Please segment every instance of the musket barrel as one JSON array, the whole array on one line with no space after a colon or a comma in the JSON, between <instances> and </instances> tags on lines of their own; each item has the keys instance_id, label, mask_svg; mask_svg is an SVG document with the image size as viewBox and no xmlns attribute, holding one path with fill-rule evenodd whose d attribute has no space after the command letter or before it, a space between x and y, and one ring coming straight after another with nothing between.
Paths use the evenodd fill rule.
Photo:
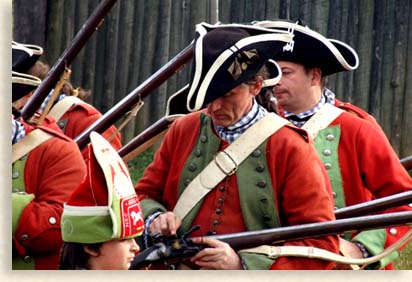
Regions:
<instances>
[{"instance_id":1,"label":"musket barrel","mask_svg":"<svg viewBox=\"0 0 412 282\"><path fill-rule=\"evenodd\" d=\"M378 215L364 216L354 218L342 219L332 221L277 228L220 235L206 236L210 238L218 239L227 243L234 249L237 250L246 248L255 247L260 245L280 243L282 242L302 239L306 238L324 236L343 233L349 231L361 231L386 227L393 226L412 224L412 212L409 211L405 212L401 212Z\"/></svg>"},{"instance_id":2,"label":"musket barrel","mask_svg":"<svg viewBox=\"0 0 412 282\"><path fill-rule=\"evenodd\" d=\"M385 197L370 201L359 204L346 207L339 209L335 211L335 215L337 219L347 218L369 214L377 212L381 212L387 209L403 205L412 203L412 190L404 192Z\"/></svg>"},{"instance_id":3,"label":"musket barrel","mask_svg":"<svg viewBox=\"0 0 412 282\"><path fill-rule=\"evenodd\" d=\"M402 165L403 165L406 170L411 170L412 168L412 156L407 156L409 157L402 158L400 161Z\"/></svg>"},{"instance_id":4,"label":"musket barrel","mask_svg":"<svg viewBox=\"0 0 412 282\"><path fill-rule=\"evenodd\" d=\"M163 117L152 125L146 129L134 138L127 144L118 150L118 152L119 156L123 158L124 156L128 154L136 148L143 144L145 142L152 137L157 135L168 128L168 127L172 122Z\"/></svg>"},{"instance_id":5,"label":"musket barrel","mask_svg":"<svg viewBox=\"0 0 412 282\"><path fill-rule=\"evenodd\" d=\"M100 2L96 9L93 12L73 39L70 44L65 50L42 82L37 88L30 99L23 108L21 114L24 120L29 120L40 107L42 103L58 81L65 68L69 66L91 36L101 23L104 18L116 2L116 0L105 0Z\"/></svg>"},{"instance_id":6,"label":"musket barrel","mask_svg":"<svg viewBox=\"0 0 412 282\"><path fill-rule=\"evenodd\" d=\"M152 91L158 87L193 57L193 41L170 61L151 76L109 110L101 117L74 139L78 143L79 148L83 148L88 142L89 134L93 131L100 133L104 132L107 129L136 104L139 100L143 99Z\"/></svg>"}]
</instances>

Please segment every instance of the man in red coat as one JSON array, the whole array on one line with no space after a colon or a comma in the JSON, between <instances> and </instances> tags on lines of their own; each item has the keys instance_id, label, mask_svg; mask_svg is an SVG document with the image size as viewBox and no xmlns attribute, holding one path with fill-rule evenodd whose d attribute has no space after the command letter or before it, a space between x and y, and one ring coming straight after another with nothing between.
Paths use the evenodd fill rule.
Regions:
<instances>
[{"instance_id":1,"label":"man in red coat","mask_svg":"<svg viewBox=\"0 0 412 282\"><path fill-rule=\"evenodd\" d=\"M194 112L176 120L166 135L162 144L136 187L146 221L145 242L150 245L153 234L163 234L168 236L183 232L196 225L201 227L194 235L222 234L333 220L334 216L328 182L322 165L305 133L278 116L270 114L256 102L255 97L260 91L267 76L263 66L270 57L272 48L280 49L291 43L290 34L273 32L269 30L237 25L211 26L203 23L198 25L195 44L193 80L188 90L187 107ZM190 259L192 264L205 269L330 269L334 263L318 259L282 257L276 259L254 250L236 252L226 243L208 238L196 238L197 242L209 245ZM338 239L336 235L286 242L285 246L311 246L338 253ZM261 133L277 127L261 140ZM275 121L265 124L272 116ZM241 153L246 156L239 161Z\"/></svg>"},{"instance_id":2,"label":"man in red coat","mask_svg":"<svg viewBox=\"0 0 412 282\"><path fill-rule=\"evenodd\" d=\"M102 116L101 112L93 106L85 101L91 94L90 91L80 88L74 89L70 82L65 82L59 94L54 102L50 110L47 114L53 118L64 134L73 139L78 136ZM117 131L116 127L113 125L101 134L106 138L116 150L120 149L122 147L121 138L121 134ZM50 69L49 65L38 60L28 71L28 74L32 75L41 79L44 79ZM40 112L44 111L53 93L52 91L42 104L40 108ZM87 146L81 150L85 160L88 155L88 148Z\"/></svg>"},{"instance_id":3,"label":"man in red coat","mask_svg":"<svg viewBox=\"0 0 412 282\"><path fill-rule=\"evenodd\" d=\"M22 269L57 269L62 242L60 224L60 219L63 209L63 205L85 176L85 165L81 154L76 143L65 135L48 127L31 125L18 118L12 118L12 155L13 159L12 170L12 241L13 251L12 266L13 270ZM12 94L14 102L35 89L40 83L39 78L13 72L12 80L13 84Z\"/></svg>"},{"instance_id":4,"label":"man in red coat","mask_svg":"<svg viewBox=\"0 0 412 282\"><path fill-rule=\"evenodd\" d=\"M337 40L328 39L305 26L284 21L268 21L258 23L259 26L285 30L292 30L295 35L294 40L293 52L274 52L274 58L280 66L283 74L281 80L274 88L274 95L277 101L281 114L297 126L307 130L311 137L328 173L331 182L336 209L411 190L412 186L412 180L404 169L384 133L373 117L357 107L337 100L333 92L324 87L324 77L331 74L342 71L348 71L356 69L359 61L356 52L346 44ZM401 226L378 230L364 231L349 239L353 243L347 243L341 246L347 246L342 251L346 251L350 256L360 258L378 254L398 240L408 231L408 226ZM375 269L386 267L392 269L390 262L399 256L399 250L382 259L368 268ZM402 211L412 211L412 206L405 205L401 207L388 210L387 212Z\"/></svg>"}]
</instances>

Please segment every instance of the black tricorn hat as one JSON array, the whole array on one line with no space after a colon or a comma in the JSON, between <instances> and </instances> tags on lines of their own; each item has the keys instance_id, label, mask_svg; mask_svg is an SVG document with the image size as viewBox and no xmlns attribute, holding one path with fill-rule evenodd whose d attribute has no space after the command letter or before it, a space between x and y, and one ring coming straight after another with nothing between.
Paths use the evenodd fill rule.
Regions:
<instances>
[{"instance_id":1,"label":"black tricorn hat","mask_svg":"<svg viewBox=\"0 0 412 282\"><path fill-rule=\"evenodd\" d=\"M36 62L43 53L43 49L39 46L31 44L23 44L12 41L12 70L17 72L26 73Z\"/></svg>"},{"instance_id":2,"label":"black tricorn hat","mask_svg":"<svg viewBox=\"0 0 412 282\"><path fill-rule=\"evenodd\" d=\"M285 50L282 52L276 52L273 58L274 60L283 61L289 61L301 64L307 67L317 67L321 69L324 76L343 71L348 71L356 69L359 64L359 59L355 50L348 45L338 40L327 38L306 26L282 20L278 20L274 21L265 21L257 22L253 25L267 28L271 28L284 30L288 30L294 34L294 43L291 50Z\"/></svg>"},{"instance_id":3,"label":"black tricorn hat","mask_svg":"<svg viewBox=\"0 0 412 282\"><path fill-rule=\"evenodd\" d=\"M14 102L28 94L32 91L37 88L38 85L40 85L41 81L40 79L34 76L26 74L19 73L14 71L12 71L12 102Z\"/></svg>"},{"instance_id":4,"label":"black tricorn hat","mask_svg":"<svg viewBox=\"0 0 412 282\"><path fill-rule=\"evenodd\" d=\"M254 76L265 64L270 59L286 45L291 44L293 36L290 32L279 30L262 28L249 25L239 25L235 24L221 25L211 25L204 23L196 25L196 34L194 46L194 60L191 83L189 89L187 101L187 107L189 111L197 111L242 83L246 82Z\"/></svg>"},{"instance_id":5,"label":"black tricorn hat","mask_svg":"<svg viewBox=\"0 0 412 282\"><path fill-rule=\"evenodd\" d=\"M171 115L184 114L188 114L189 112L186 104L187 98L189 91L189 83L182 88L170 96L167 101L166 116ZM281 70L278 64L274 60L270 59L265 64L269 74L269 77L263 81L263 87L272 87L278 83L281 78Z\"/></svg>"}]
</instances>

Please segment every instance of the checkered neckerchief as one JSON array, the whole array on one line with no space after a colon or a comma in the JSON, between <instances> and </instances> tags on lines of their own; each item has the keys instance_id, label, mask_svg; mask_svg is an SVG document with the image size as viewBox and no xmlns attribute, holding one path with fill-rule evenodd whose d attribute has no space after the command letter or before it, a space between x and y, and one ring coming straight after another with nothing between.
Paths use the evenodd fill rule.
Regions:
<instances>
[{"instance_id":1,"label":"checkered neckerchief","mask_svg":"<svg viewBox=\"0 0 412 282\"><path fill-rule=\"evenodd\" d=\"M235 140L242 134L250 127L259 120L264 117L267 112L264 108L257 103L255 99L253 99L253 104L252 109L237 122L229 127L223 127L215 124L215 128L221 138L231 143Z\"/></svg>"},{"instance_id":2,"label":"checkered neckerchief","mask_svg":"<svg viewBox=\"0 0 412 282\"><path fill-rule=\"evenodd\" d=\"M13 119L12 120L12 136L11 134L12 140L12 145L13 145L21 140L25 137L25 129L22 123L17 120Z\"/></svg>"},{"instance_id":3,"label":"checkered neckerchief","mask_svg":"<svg viewBox=\"0 0 412 282\"><path fill-rule=\"evenodd\" d=\"M284 112L285 118L292 122L295 126L300 127L301 127L305 124L308 119L321 109L323 105L328 104L334 105L335 94L330 90L328 88L324 87L322 96L320 102L313 108L305 112L297 114L292 113L285 111Z\"/></svg>"},{"instance_id":4,"label":"checkered neckerchief","mask_svg":"<svg viewBox=\"0 0 412 282\"><path fill-rule=\"evenodd\" d=\"M45 109L48 103L51 98L52 94L53 96L54 89L52 89L43 102L40 107L39 112L42 113ZM60 94L59 94L54 102L54 104L61 100L65 97L66 97L66 94L62 93Z\"/></svg>"}]
</instances>

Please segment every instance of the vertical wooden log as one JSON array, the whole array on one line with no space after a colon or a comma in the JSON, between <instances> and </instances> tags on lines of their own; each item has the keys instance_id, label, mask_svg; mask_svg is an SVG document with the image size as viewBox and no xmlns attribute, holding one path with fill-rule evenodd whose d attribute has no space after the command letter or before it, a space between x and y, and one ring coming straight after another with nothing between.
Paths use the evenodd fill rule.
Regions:
<instances>
[{"instance_id":1,"label":"vertical wooden log","mask_svg":"<svg viewBox=\"0 0 412 282\"><path fill-rule=\"evenodd\" d=\"M118 3L120 6L119 17L118 26L119 24L118 33L117 56L116 60L117 64L117 68L115 80L115 94L114 92L115 100L117 101L121 100L124 96L128 94L128 75L131 70L130 59L132 56L132 43L134 39L135 34L133 34L134 12L134 5L133 1L122 1Z\"/></svg>"},{"instance_id":2,"label":"vertical wooden log","mask_svg":"<svg viewBox=\"0 0 412 282\"><path fill-rule=\"evenodd\" d=\"M380 122L381 118L379 109L381 104L380 98L380 94L382 86L382 73L381 71L382 67L383 45L383 34L385 26L384 18L385 14L385 2L381 1L377 1L375 4L373 24L373 35L371 65L370 85L369 104L368 108L370 113Z\"/></svg>"},{"instance_id":3,"label":"vertical wooden log","mask_svg":"<svg viewBox=\"0 0 412 282\"><path fill-rule=\"evenodd\" d=\"M105 60L104 72L103 79L103 92L102 94L104 98L101 101L101 108L104 113L114 105L116 101L115 96L115 82L117 67L117 54L118 48L117 46L119 42L118 39L119 32L118 31L119 14L120 6L118 1L113 7L107 18L106 27L106 40L104 44L106 45Z\"/></svg>"},{"instance_id":4,"label":"vertical wooden log","mask_svg":"<svg viewBox=\"0 0 412 282\"><path fill-rule=\"evenodd\" d=\"M139 70L140 75L139 80L143 81L149 77L155 70L154 65L154 58L156 54L156 47L155 42L158 25L158 21L152 21L152 19L159 19L159 1L146 1L144 6L145 10L144 12L142 45L140 55L140 72ZM139 113L139 121L136 125L135 132L136 133L141 131L149 125L151 120L150 116L151 106L151 98L149 95L144 101L146 106L142 108ZM156 95L156 93L152 93L151 96Z\"/></svg>"},{"instance_id":5,"label":"vertical wooden log","mask_svg":"<svg viewBox=\"0 0 412 282\"><path fill-rule=\"evenodd\" d=\"M277 19L279 18L280 6L280 0L274 0L276 1L271 0L267 0L266 3L266 9L265 20L272 20Z\"/></svg>"},{"instance_id":6,"label":"vertical wooden log","mask_svg":"<svg viewBox=\"0 0 412 282\"><path fill-rule=\"evenodd\" d=\"M85 50L90 42L87 42L86 44L73 61L71 69L72 69L71 78L70 76L70 81L72 81L75 86L81 86L86 87L83 82L83 72L84 72L83 68L87 67L85 60ZM88 3L87 1L82 1L77 0L75 4L74 28L74 32L77 33L81 28L86 21L89 16Z\"/></svg>"},{"instance_id":7,"label":"vertical wooden log","mask_svg":"<svg viewBox=\"0 0 412 282\"><path fill-rule=\"evenodd\" d=\"M400 150L401 140L402 118L404 99L403 95L404 93L404 83L406 75L406 47L408 43L408 39L406 35L408 34L409 14L407 9L409 2L408 0L396 0L395 12L394 45L394 57L392 77L390 82L391 84L393 95L391 129L392 127L391 141L392 145L398 153Z\"/></svg>"},{"instance_id":8,"label":"vertical wooden log","mask_svg":"<svg viewBox=\"0 0 412 282\"><path fill-rule=\"evenodd\" d=\"M237 1L228 0L226 1L219 1L219 21L226 23L230 22L232 18L231 11L231 6L234 4L231 2L239 2Z\"/></svg>"},{"instance_id":9,"label":"vertical wooden log","mask_svg":"<svg viewBox=\"0 0 412 282\"><path fill-rule=\"evenodd\" d=\"M13 40L14 40L20 43L29 44L35 44L40 46L44 48L46 44L46 24L47 0L42 0L36 1L36 5L28 5L27 1L21 0L14 0L13 3L14 18L13 31Z\"/></svg>"},{"instance_id":10,"label":"vertical wooden log","mask_svg":"<svg viewBox=\"0 0 412 282\"><path fill-rule=\"evenodd\" d=\"M100 94L95 90L96 60L97 43L98 33L101 32L101 28L99 28L98 32L92 35L89 40L85 48L85 57L83 70L82 75L82 86L86 87L92 91L92 96L87 99L87 101L93 104L93 97ZM95 8L99 4L98 0L91 0L87 1L88 5L88 15L92 14ZM99 108L101 105L94 105L95 107Z\"/></svg>"},{"instance_id":11,"label":"vertical wooden log","mask_svg":"<svg viewBox=\"0 0 412 282\"><path fill-rule=\"evenodd\" d=\"M394 22L395 14L395 1L387 0L386 3L384 18L383 40L382 59L381 72L382 70L382 87L380 93L380 97L381 103L379 108L380 112L380 123L384 130L388 136L389 140L393 139L392 138L392 114L393 92L393 88L391 84L392 74L394 70L394 34L395 26Z\"/></svg>"},{"instance_id":12,"label":"vertical wooden log","mask_svg":"<svg viewBox=\"0 0 412 282\"><path fill-rule=\"evenodd\" d=\"M62 25L63 12L64 0L58 0L54 1L48 1L48 8L49 12L47 18L48 25L45 49L47 49L45 53L45 60L51 65L53 65L55 61L59 58L62 49L64 49L63 40L63 35L62 31L63 27Z\"/></svg>"},{"instance_id":13,"label":"vertical wooden log","mask_svg":"<svg viewBox=\"0 0 412 282\"><path fill-rule=\"evenodd\" d=\"M155 71L159 69L168 62L169 56L170 33L171 13L171 9L172 5L171 0L164 0L159 7L159 24L157 29L156 44L156 55L154 59L154 67ZM158 120L162 116L163 116L166 108L167 92L167 82L161 85L156 92L156 95L150 95L152 105L150 120L150 124L151 124Z\"/></svg>"},{"instance_id":14,"label":"vertical wooden log","mask_svg":"<svg viewBox=\"0 0 412 282\"><path fill-rule=\"evenodd\" d=\"M127 76L127 92L124 96L128 94L140 84L143 80L140 76L140 72L141 64L148 64L147 60L141 56L143 45L144 24L143 26L145 11L145 2L147 1L141 0L136 1L132 1L134 11L133 28L133 39L131 43L131 49L129 70ZM125 128L123 134L123 138L124 142L128 142L130 140L135 136L137 125L141 122L139 114L136 118L132 119L129 123Z\"/></svg>"},{"instance_id":15,"label":"vertical wooden log","mask_svg":"<svg viewBox=\"0 0 412 282\"><path fill-rule=\"evenodd\" d=\"M358 69L353 72L354 79L353 84L353 100L356 105L368 111L369 111L370 97L370 79L372 70L371 69L371 62L373 54L373 33L374 7L373 1L361 1L359 5L358 29L354 29L352 35L356 41L352 46L358 54L360 63Z\"/></svg>"},{"instance_id":16,"label":"vertical wooden log","mask_svg":"<svg viewBox=\"0 0 412 282\"><path fill-rule=\"evenodd\" d=\"M409 22L406 35L407 37L407 45L403 47L405 47L406 52L405 57L406 55L404 66L405 64L405 77L403 82L404 86L403 94L404 100L403 104L403 108L401 112L402 120L401 136L400 149L398 153L400 157L406 157L412 155L412 124L411 120L412 114L412 27L412 1L408 1L402 7L407 15L409 15Z\"/></svg>"},{"instance_id":17,"label":"vertical wooden log","mask_svg":"<svg viewBox=\"0 0 412 282\"><path fill-rule=\"evenodd\" d=\"M345 24L345 36L341 40L347 44L351 46L356 46L357 42L356 38L356 34L358 34L359 16L359 1L355 0L349 0L348 5L347 21ZM353 72L344 72L338 75L342 78L342 88L339 90L346 94L346 101L348 101L356 104L356 101L353 99L362 95L366 96L366 92L365 94L359 93L355 94L353 91L353 81L354 77Z\"/></svg>"}]
</instances>

